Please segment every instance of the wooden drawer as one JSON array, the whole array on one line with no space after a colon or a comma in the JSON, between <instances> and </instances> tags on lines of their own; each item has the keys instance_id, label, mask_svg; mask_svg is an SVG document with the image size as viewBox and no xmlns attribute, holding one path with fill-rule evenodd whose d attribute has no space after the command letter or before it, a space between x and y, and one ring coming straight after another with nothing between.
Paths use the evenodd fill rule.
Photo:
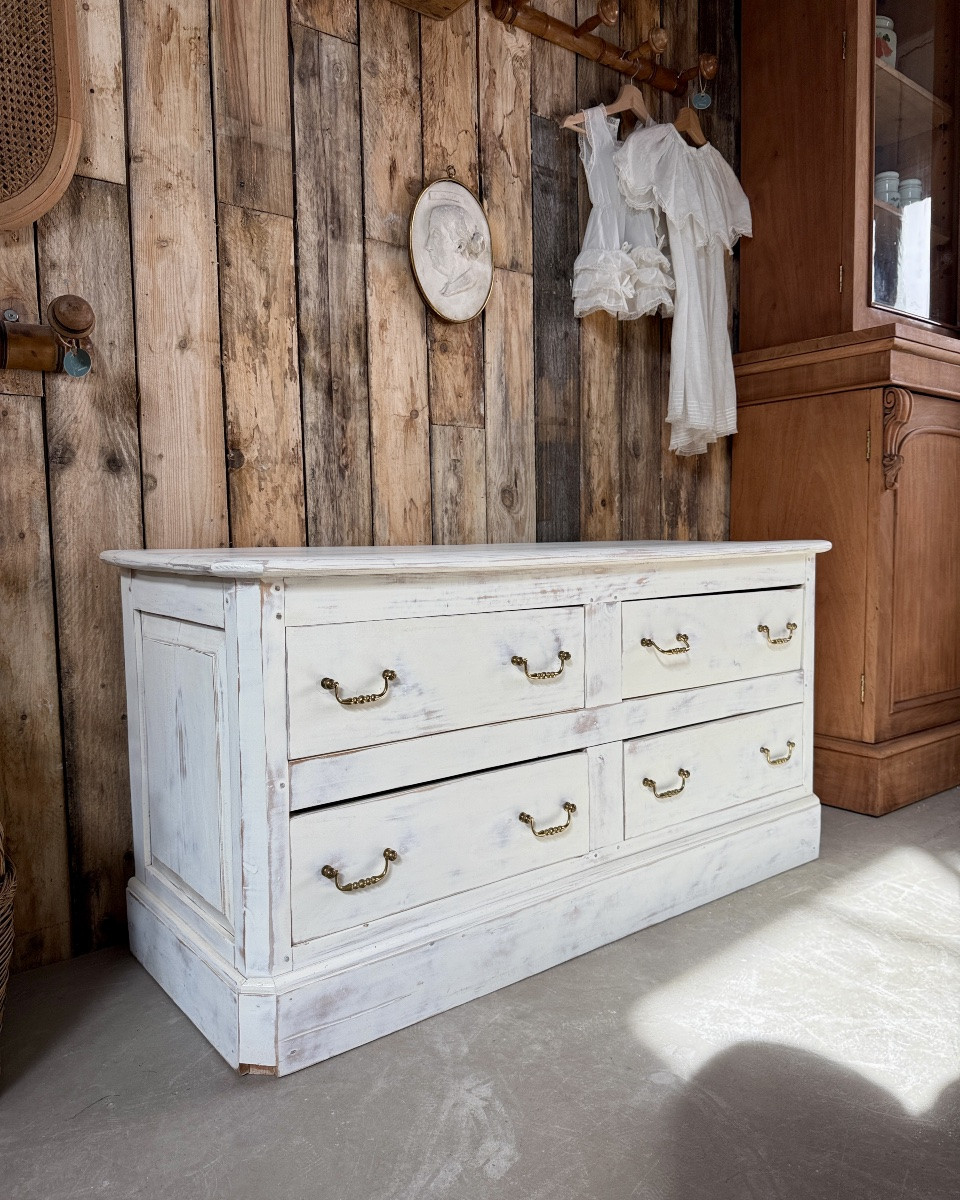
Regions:
<instances>
[{"instance_id":1,"label":"wooden drawer","mask_svg":"<svg viewBox=\"0 0 960 1200\"><path fill-rule=\"evenodd\" d=\"M624 742L624 779L625 833L627 838L640 836L744 802L787 790L803 782L802 704L724 719Z\"/></svg>"},{"instance_id":2,"label":"wooden drawer","mask_svg":"<svg viewBox=\"0 0 960 1200\"><path fill-rule=\"evenodd\" d=\"M622 686L624 697L640 696L800 669L803 633L803 589L786 589L678 597L628 602L622 605L622 633L623 655ZM769 636L757 627L766 626Z\"/></svg>"},{"instance_id":3,"label":"wooden drawer","mask_svg":"<svg viewBox=\"0 0 960 1200\"><path fill-rule=\"evenodd\" d=\"M580 708L584 703L584 624L582 607L571 607L289 628L287 632L287 663L290 757L294 759L351 749L443 731ZM320 685L323 679L336 680L343 698L383 691L385 670L396 673L383 697L369 703L344 705ZM530 681L523 668L510 662L515 655L526 659L530 673L563 671L551 678ZM561 665L561 650L571 657Z\"/></svg>"},{"instance_id":4,"label":"wooden drawer","mask_svg":"<svg viewBox=\"0 0 960 1200\"><path fill-rule=\"evenodd\" d=\"M301 942L583 854L589 850L589 808L587 755L580 752L442 782L428 787L330 807L291 817L291 890L293 941ZM352 891L340 891L336 881L322 874L325 866L336 868L340 885L378 876L385 867L384 849L397 852L381 881ZM564 831L536 837L533 832L565 825ZM520 820L521 812L533 817L533 826ZM576 812L564 811L565 802L576 806Z\"/></svg>"}]
</instances>

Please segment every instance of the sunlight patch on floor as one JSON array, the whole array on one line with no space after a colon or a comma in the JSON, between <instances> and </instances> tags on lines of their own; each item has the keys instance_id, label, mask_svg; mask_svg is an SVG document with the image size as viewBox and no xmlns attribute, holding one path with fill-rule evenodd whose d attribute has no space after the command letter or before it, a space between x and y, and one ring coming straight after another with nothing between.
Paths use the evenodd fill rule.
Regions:
<instances>
[{"instance_id":1,"label":"sunlight patch on floor","mask_svg":"<svg viewBox=\"0 0 960 1200\"><path fill-rule=\"evenodd\" d=\"M745 1040L775 1043L814 1053L850 1068L894 1095L913 1116L932 1106L942 1088L960 1075L960 865L952 865L916 848L905 847L886 854L783 917L776 919L641 1001L632 1014L637 1035L683 1078L690 1078L717 1053Z\"/></svg>"}]
</instances>

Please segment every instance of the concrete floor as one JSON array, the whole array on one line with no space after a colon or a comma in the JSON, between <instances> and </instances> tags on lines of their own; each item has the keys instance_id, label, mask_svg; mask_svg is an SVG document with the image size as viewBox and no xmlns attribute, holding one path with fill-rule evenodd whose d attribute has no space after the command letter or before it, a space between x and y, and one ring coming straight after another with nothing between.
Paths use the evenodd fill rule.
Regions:
<instances>
[{"instance_id":1,"label":"concrete floor","mask_svg":"<svg viewBox=\"0 0 960 1200\"><path fill-rule=\"evenodd\" d=\"M286 1079L238 1078L127 953L105 952L14 978L8 1000L0 1081L0 1198L14 1200L115 1196L124 1200L209 1197L291 1200L628 1200L888 1200L954 1200L960 1190L960 793L955 790L877 820L825 808L822 858L810 864Z\"/></svg>"}]
</instances>

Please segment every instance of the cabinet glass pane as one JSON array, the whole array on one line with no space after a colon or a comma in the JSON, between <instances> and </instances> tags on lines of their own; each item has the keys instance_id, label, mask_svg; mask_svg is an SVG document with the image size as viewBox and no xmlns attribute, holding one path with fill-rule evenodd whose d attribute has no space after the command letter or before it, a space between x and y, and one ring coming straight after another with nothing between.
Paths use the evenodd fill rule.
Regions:
<instances>
[{"instance_id":1,"label":"cabinet glass pane","mask_svg":"<svg viewBox=\"0 0 960 1200\"><path fill-rule=\"evenodd\" d=\"M955 143L955 114L958 99L957 60L960 5L957 0L877 0L875 55L875 145L873 223L873 304L952 327L958 324L958 168Z\"/></svg>"}]
</instances>

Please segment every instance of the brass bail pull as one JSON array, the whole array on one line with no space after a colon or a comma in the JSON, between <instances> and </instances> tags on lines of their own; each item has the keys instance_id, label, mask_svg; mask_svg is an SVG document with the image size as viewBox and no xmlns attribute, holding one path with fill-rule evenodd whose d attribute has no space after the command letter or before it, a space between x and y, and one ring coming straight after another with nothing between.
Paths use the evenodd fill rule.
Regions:
<instances>
[{"instance_id":1,"label":"brass bail pull","mask_svg":"<svg viewBox=\"0 0 960 1200\"><path fill-rule=\"evenodd\" d=\"M571 660L571 654L562 649L557 653L560 664L559 670L551 671L530 672L528 668L528 660L518 655L512 656L510 661L514 665L523 669L526 676L530 681L551 679L556 678L563 674L565 664Z\"/></svg>"},{"instance_id":2,"label":"brass bail pull","mask_svg":"<svg viewBox=\"0 0 960 1200\"><path fill-rule=\"evenodd\" d=\"M677 655L689 652L690 648L690 641L688 635L681 633L677 633L676 640L681 644L676 647L670 648L661 648L653 639L647 638L641 638L641 646L647 648L652 648L662 655Z\"/></svg>"},{"instance_id":3,"label":"brass bail pull","mask_svg":"<svg viewBox=\"0 0 960 1200\"><path fill-rule=\"evenodd\" d=\"M782 645L787 644L792 641L793 635L798 627L796 623L787 621L786 626L787 633L785 637L771 637L769 627L764 624L757 625L757 631L765 636L767 643L772 646Z\"/></svg>"},{"instance_id":4,"label":"brass bail pull","mask_svg":"<svg viewBox=\"0 0 960 1200\"><path fill-rule=\"evenodd\" d=\"M771 751L763 745L760 750L764 755L769 765L774 766L778 766L783 765L790 761L793 752L796 746L795 742L787 740L787 752L785 756L777 758L771 757Z\"/></svg>"},{"instance_id":5,"label":"brass bail pull","mask_svg":"<svg viewBox=\"0 0 960 1200\"><path fill-rule=\"evenodd\" d=\"M537 830L534 826L534 818L525 812L519 813L519 821L529 826L534 836L539 838L550 837L562 833L570 827L573 815L577 812L575 804L568 801L563 804L563 808L567 815L567 819L564 824Z\"/></svg>"},{"instance_id":6,"label":"brass bail pull","mask_svg":"<svg viewBox=\"0 0 960 1200\"><path fill-rule=\"evenodd\" d=\"M347 707L373 703L383 698L387 695L390 683L397 680L396 672L390 669L386 669L381 672L384 683L382 690L378 693L357 695L353 697L345 697L341 695L339 682L329 677L322 678L319 685L325 690L332 691L337 702L341 705Z\"/></svg>"},{"instance_id":7,"label":"brass bail pull","mask_svg":"<svg viewBox=\"0 0 960 1200\"><path fill-rule=\"evenodd\" d=\"M322 866L321 875L325 878L333 881L339 892L351 892L364 889L375 885L381 882L386 878L389 868L389 864L397 860L398 855L396 851L390 848L385 848L383 852L384 862L383 870L379 874L352 882L344 884L340 882L340 873L338 869L330 865Z\"/></svg>"},{"instance_id":8,"label":"brass bail pull","mask_svg":"<svg viewBox=\"0 0 960 1200\"><path fill-rule=\"evenodd\" d=\"M691 774L687 769L680 768L677 773L681 781L679 787L661 792L657 792L657 785L655 780L648 778L642 780L643 786L651 790L657 799L672 798L682 793Z\"/></svg>"}]
</instances>

